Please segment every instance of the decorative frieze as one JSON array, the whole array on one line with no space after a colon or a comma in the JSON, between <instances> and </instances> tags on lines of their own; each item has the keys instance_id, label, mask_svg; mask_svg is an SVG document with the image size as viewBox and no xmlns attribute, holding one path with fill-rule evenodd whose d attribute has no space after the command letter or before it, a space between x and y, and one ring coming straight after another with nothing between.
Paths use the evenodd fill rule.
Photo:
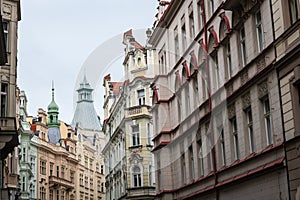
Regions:
<instances>
[{"instance_id":1,"label":"decorative frieze","mask_svg":"<svg viewBox=\"0 0 300 200\"><path fill-rule=\"evenodd\" d=\"M266 64L265 57L263 57L261 58L256 61L257 71L259 71L266 66Z\"/></svg>"},{"instance_id":2,"label":"decorative frieze","mask_svg":"<svg viewBox=\"0 0 300 200\"><path fill-rule=\"evenodd\" d=\"M235 103L232 103L232 104L228 106L227 111L228 109L228 119L229 119L233 118L236 114Z\"/></svg>"},{"instance_id":3,"label":"decorative frieze","mask_svg":"<svg viewBox=\"0 0 300 200\"><path fill-rule=\"evenodd\" d=\"M6 18L10 18L11 16L12 10L12 6L7 4L3 4L3 10L2 8L3 17Z\"/></svg>"},{"instance_id":4,"label":"decorative frieze","mask_svg":"<svg viewBox=\"0 0 300 200\"><path fill-rule=\"evenodd\" d=\"M242 96L242 103L243 109L245 109L249 107L250 107L251 103L251 97L249 91L248 93Z\"/></svg>"},{"instance_id":5,"label":"decorative frieze","mask_svg":"<svg viewBox=\"0 0 300 200\"><path fill-rule=\"evenodd\" d=\"M240 77L241 81L241 85L243 85L247 82L248 78L248 71L246 71L242 73Z\"/></svg>"},{"instance_id":6,"label":"decorative frieze","mask_svg":"<svg viewBox=\"0 0 300 200\"><path fill-rule=\"evenodd\" d=\"M226 86L227 96L230 96L233 92L233 83L229 83L227 87Z\"/></svg>"}]
</instances>

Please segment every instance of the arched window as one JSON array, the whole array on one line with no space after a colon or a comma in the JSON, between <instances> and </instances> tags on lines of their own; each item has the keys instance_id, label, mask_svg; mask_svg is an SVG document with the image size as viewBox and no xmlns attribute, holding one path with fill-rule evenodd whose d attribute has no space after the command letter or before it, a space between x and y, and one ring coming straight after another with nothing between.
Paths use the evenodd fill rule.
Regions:
<instances>
[{"instance_id":1,"label":"arched window","mask_svg":"<svg viewBox=\"0 0 300 200\"><path fill-rule=\"evenodd\" d=\"M132 186L135 187L141 187L142 185L142 183L141 170L139 166L134 166L132 169Z\"/></svg>"},{"instance_id":2,"label":"arched window","mask_svg":"<svg viewBox=\"0 0 300 200\"><path fill-rule=\"evenodd\" d=\"M204 63L205 55L204 56L205 49L204 47L205 43L204 45L203 40L202 38L199 42L198 55L198 61L199 65L202 65L203 61Z\"/></svg>"}]
</instances>

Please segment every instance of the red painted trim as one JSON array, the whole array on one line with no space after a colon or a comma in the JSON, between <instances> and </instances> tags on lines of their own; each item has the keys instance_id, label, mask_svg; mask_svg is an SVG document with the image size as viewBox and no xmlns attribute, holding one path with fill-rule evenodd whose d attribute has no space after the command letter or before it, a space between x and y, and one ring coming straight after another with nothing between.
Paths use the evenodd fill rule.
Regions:
<instances>
[{"instance_id":1,"label":"red painted trim","mask_svg":"<svg viewBox=\"0 0 300 200\"><path fill-rule=\"evenodd\" d=\"M194 67L193 65L194 69L196 69L198 65L197 58L193 50L190 54L191 57L194 63Z\"/></svg>"},{"instance_id":2,"label":"red painted trim","mask_svg":"<svg viewBox=\"0 0 300 200\"><path fill-rule=\"evenodd\" d=\"M185 60L182 64L185 70L186 74L186 79L188 79L190 75L189 69L187 64Z\"/></svg>"},{"instance_id":3,"label":"red painted trim","mask_svg":"<svg viewBox=\"0 0 300 200\"><path fill-rule=\"evenodd\" d=\"M211 29L209 30L210 32L213 36L215 44L215 46L218 46L219 44L217 35L214 29Z\"/></svg>"},{"instance_id":4,"label":"red painted trim","mask_svg":"<svg viewBox=\"0 0 300 200\"><path fill-rule=\"evenodd\" d=\"M226 25L228 33L229 32L231 31L230 23L228 17L224 14L222 17Z\"/></svg>"},{"instance_id":5,"label":"red painted trim","mask_svg":"<svg viewBox=\"0 0 300 200\"><path fill-rule=\"evenodd\" d=\"M169 144L171 142L167 141L163 141L159 143L160 144L156 146L152 149L152 153L153 152Z\"/></svg>"},{"instance_id":6,"label":"red painted trim","mask_svg":"<svg viewBox=\"0 0 300 200\"><path fill-rule=\"evenodd\" d=\"M179 71L176 71L175 74L176 74L177 80L179 84L180 87L182 84L182 82Z\"/></svg>"},{"instance_id":7,"label":"red painted trim","mask_svg":"<svg viewBox=\"0 0 300 200\"><path fill-rule=\"evenodd\" d=\"M159 99L158 97L159 93L158 95L158 89L156 88L155 87L154 91L156 103L158 103Z\"/></svg>"}]
</instances>

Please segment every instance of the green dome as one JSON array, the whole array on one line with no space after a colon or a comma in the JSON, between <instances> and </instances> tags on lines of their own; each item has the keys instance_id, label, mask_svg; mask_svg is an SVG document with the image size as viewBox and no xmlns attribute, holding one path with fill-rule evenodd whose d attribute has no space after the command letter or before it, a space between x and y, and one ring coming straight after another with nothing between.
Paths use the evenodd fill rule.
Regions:
<instances>
[{"instance_id":1,"label":"green dome","mask_svg":"<svg viewBox=\"0 0 300 200\"><path fill-rule=\"evenodd\" d=\"M52 100L48 106L48 113L51 112L58 112L59 108L55 101L54 100L54 88L52 88Z\"/></svg>"}]
</instances>

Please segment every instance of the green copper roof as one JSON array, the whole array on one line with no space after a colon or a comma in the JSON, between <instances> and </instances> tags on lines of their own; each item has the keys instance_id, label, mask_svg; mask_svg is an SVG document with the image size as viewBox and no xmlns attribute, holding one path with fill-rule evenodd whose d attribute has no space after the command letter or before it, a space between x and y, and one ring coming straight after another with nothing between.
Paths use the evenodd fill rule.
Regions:
<instances>
[{"instance_id":1,"label":"green copper roof","mask_svg":"<svg viewBox=\"0 0 300 200\"><path fill-rule=\"evenodd\" d=\"M52 85L52 100L48 106L48 113L51 112L58 112L59 108L54 99L54 88Z\"/></svg>"}]
</instances>

